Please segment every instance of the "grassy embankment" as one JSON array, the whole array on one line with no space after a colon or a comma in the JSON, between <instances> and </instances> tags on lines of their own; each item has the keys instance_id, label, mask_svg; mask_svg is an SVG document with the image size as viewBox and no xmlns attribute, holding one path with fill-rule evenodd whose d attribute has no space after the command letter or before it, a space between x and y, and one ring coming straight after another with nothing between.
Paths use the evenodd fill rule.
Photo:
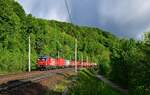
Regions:
<instances>
[{"instance_id":1,"label":"grassy embankment","mask_svg":"<svg viewBox=\"0 0 150 95\"><path fill-rule=\"evenodd\" d=\"M72 81L68 88L68 90L67 95L123 95L123 94L113 89L101 81L96 78L89 70L83 69L83 70L79 72L77 76L72 76L68 78L66 79L68 80L64 80L61 82L56 86L55 87L53 92L63 92L68 84L70 80ZM45 95L53 95L53 93L49 94L48 93ZM55 93L54 93L54 95L59 95Z\"/></svg>"}]
</instances>

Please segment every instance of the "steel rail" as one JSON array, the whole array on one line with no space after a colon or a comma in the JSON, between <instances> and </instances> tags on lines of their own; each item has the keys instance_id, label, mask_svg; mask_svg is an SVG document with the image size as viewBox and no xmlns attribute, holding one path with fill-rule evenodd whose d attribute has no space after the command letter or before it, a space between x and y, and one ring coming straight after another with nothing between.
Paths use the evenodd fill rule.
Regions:
<instances>
[{"instance_id":1,"label":"steel rail","mask_svg":"<svg viewBox=\"0 0 150 95\"><path fill-rule=\"evenodd\" d=\"M48 78L55 75L58 75L58 71L60 73L64 73L68 71L68 70L72 70L73 72L73 69L61 69L55 72L47 72L44 74L39 75L27 78L23 79L10 81L5 84L1 84L0 87L0 94L10 91L11 91L21 86L26 86L24 85L30 84L34 82L39 82Z\"/></svg>"}]
</instances>

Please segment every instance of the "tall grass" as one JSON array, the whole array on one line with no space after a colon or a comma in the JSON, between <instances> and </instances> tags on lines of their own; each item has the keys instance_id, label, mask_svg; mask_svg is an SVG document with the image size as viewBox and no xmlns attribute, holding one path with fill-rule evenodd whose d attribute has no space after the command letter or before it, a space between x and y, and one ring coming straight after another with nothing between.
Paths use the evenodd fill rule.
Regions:
<instances>
[{"instance_id":1,"label":"tall grass","mask_svg":"<svg viewBox=\"0 0 150 95\"><path fill-rule=\"evenodd\" d=\"M81 71L80 71L77 77L77 81L74 82L70 88L69 86L69 90L68 95L124 95L116 91L101 81L99 80L95 77L93 75L91 72L85 69Z\"/></svg>"}]
</instances>

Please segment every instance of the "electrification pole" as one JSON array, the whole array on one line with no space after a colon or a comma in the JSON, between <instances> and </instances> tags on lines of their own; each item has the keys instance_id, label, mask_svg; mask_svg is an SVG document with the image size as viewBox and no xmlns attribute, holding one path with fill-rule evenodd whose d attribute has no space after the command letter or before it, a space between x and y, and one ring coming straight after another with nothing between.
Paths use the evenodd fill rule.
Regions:
<instances>
[{"instance_id":1,"label":"electrification pole","mask_svg":"<svg viewBox=\"0 0 150 95\"><path fill-rule=\"evenodd\" d=\"M28 70L30 73L31 69L31 58L30 60L31 51L30 38L30 34L29 37L29 45L28 50L29 48L28 53Z\"/></svg>"},{"instance_id":2,"label":"electrification pole","mask_svg":"<svg viewBox=\"0 0 150 95\"><path fill-rule=\"evenodd\" d=\"M77 39L75 39L75 72L77 72Z\"/></svg>"},{"instance_id":3,"label":"electrification pole","mask_svg":"<svg viewBox=\"0 0 150 95\"><path fill-rule=\"evenodd\" d=\"M77 72L77 39L75 39L75 72ZM70 22L73 23L72 17L69 9L70 9L68 5L67 0L63 0L65 1L65 5L69 16ZM72 28L71 29L72 31Z\"/></svg>"}]
</instances>

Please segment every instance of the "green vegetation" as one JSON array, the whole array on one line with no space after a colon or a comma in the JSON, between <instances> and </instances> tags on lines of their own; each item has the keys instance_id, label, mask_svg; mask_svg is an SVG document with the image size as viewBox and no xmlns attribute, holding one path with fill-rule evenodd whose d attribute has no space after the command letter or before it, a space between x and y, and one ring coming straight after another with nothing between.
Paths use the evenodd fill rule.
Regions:
<instances>
[{"instance_id":1,"label":"green vegetation","mask_svg":"<svg viewBox=\"0 0 150 95\"><path fill-rule=\"evenodd\" d=\"M149 95L150 93L150 73L149 71L150 67L150 46L149 42L150 41L150 37L149 37L149 41L147 42L146 41L142 42L137 42L131 39L132 40L121 40L117 48L113 49L112 55L111 58L111 71L109 75L109 78L119 84L126 88L128 88L131 94L132 95ZM150 33L145 34L148 35L150 35Z\"/></svg>"},{"instance_id":2,"label":"green vegetation","mask_svg":"<svg viewBox=\"0 0 150 95\"><path fill-rule=\"evenodd\" d=\"M100 74L102 74L111 80L117 83L123 87L128 88L131 94L132 95L150 95L150 32L145 32L145 39L142 41L136 41L132 39L121 39L116 37L108 32L101 30L97 28L81 27L69 23L54 21L50 21L33 17L32 14L26 15L22 7L18 3L13 0L0 0L0 72L19 72L27 70L28 54L28 40L29 34L31 37L31 55L32 69L35 69L35 61L39 55L46 55L56 57L59 50L60 56L67 59L74 58L74 42L76 38L78 41L78 59L80 59L83 54L85 61L87 55L89 57L89 61L97 63L99 68L98 69Z\"/></svg>"},{"instance_id":3,"label":"green vegetation","mask_svg":"<svg viewBox=\"0 0 150 95\"><path fill-rule=\"evenodd\" d=\"M75 39L79 40L78 41L78 59L81 59L82 54L83 55L85 61L87 56L89 57L89 61L99 63L103 63L101 62L108 63L110 60L110 56L109 58L110 52L108 46L115 44L112 42L119 39L109 33L101 30L97 28L81 27L68 23L62 22L43 20L45 19L39 19L34 17L33 18L31 14L27 15L25 13L21 6L16 2L13 0L1 0L0 5L0 13L1 11L0 18L0 54L3 56L0 56L0 71L6 71L10 72L17 71L24 71L27 69L28 57L28 40L29 34L31 37L31 55L32 69L36 68L35 67L35 62L38 56L41 55L46 55L54 57L57 57L58 50L60 53L60 57L66 58L67 59L74 58L74 47Z\"/></svg>"},{"instance_id":4,"label":"green vegetation","mask_svg":"<svg viewBox=\"0 0 150 95\"><path fill-rule=\"evenodd\" d=\"M69 91L67 95L124 95L122 94L121 93L116 91L101 81L99 80L94 76L93 75L91 72L85 69L85 70L80 71L80 73L79 73L76 81L74 82L73 83L71 87L70 86Z\"/></svg>"},{"instance_id":5,"label":"green vegetation","mask_svg":"<svg viewBox=\"0 0 150 95\"><path fill-rule=\"evenodd\" d=\"M62 79L54 85L51 86L53 87L49 87L42 95L61 95L64 91L68 85L69 85L71 80L66 80L66 78L64 79ZM50 85L51 85L51 84L50 83Z\"/></svg>"}]
</instances>

